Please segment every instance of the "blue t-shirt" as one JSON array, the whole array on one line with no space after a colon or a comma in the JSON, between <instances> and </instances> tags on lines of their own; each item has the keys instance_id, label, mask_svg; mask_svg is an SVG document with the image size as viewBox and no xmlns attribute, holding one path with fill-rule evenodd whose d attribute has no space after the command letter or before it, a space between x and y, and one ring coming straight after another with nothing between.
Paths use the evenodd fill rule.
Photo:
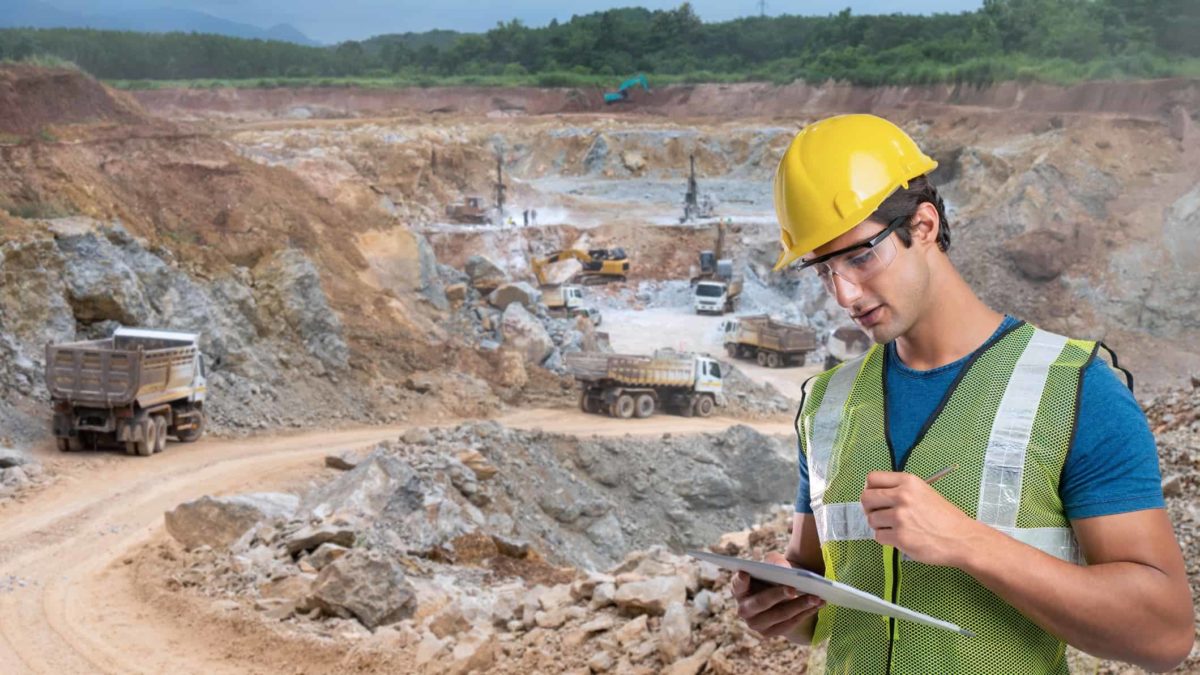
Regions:
<instances>
[{"instance_id":1,"label":"blue t-shirt","mask_svg":"<svg viewBox=\"0 0 1200 675\"><path fill-rule=\"evenodd\" d=\"M1078 415L1078 427L1068 455L1060 485L1060 495L1068 519L1087 518L1164 507L1156 443L1143 412L1129 389L1102 358L1094 358L1084 372ZM894 342L886 345L887 418L898 465L902 467L917 436L971 356L931 370L919 371L905 366L897 355ZM811 513L808 469L801 440L799 468L800 479L795 507L796 512ZM992 339L1019 322L1007 315Z\"/></svg>"}]
</instances>

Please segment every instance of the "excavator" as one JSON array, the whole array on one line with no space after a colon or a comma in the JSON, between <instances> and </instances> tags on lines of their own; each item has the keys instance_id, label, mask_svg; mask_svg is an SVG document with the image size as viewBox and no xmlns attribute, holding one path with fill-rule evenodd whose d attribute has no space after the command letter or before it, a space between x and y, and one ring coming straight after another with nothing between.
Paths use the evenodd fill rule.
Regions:
<instances>
[{"instance_id":1,"label":"excavator","mask_svg":"<svg viewBox=\"0 0 1200 675\"><path fill-rule=\"evenodd\" d=\"M604 95L604 100L606 104L612 104L628 100L630 91L640 85L648 94L650 90L647 78L644 74L640 74L623 82L616 92L606 92Z\"/></svg>"},{"instance_id":2,"label":"excavator","mask_svg":"<svg viewBox=\"0 0 1200 675\"><path fill-rule=\"evenodd\" d=\"M628 257L622 248L584 250L573 248L553 252L544 258L531 258L531 266L538 283L543 286L551 285L547 268L550 265L570 259L578 260L582 266L582 271L570 280L589 285L601 284L611 281L625 281L630 265Z\"/></svg>"}]
</instances>

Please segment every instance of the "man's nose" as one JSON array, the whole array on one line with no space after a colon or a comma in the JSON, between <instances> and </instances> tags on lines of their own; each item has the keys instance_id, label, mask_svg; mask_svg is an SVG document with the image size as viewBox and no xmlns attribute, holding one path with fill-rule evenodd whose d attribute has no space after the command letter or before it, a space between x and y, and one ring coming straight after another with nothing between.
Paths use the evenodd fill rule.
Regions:
<instances>
[{"instance_id":1,"label":"man's nose","mask_svg":"<svg viewBox=\"0 0 1200 675\"><path fill-rule=\"evenodd\" d=\"M848 281L838 274L832 275L835 294L838 304L843 307L849 307L858 299L863 295L860 287Z\"/></svg>"}]
</instances>

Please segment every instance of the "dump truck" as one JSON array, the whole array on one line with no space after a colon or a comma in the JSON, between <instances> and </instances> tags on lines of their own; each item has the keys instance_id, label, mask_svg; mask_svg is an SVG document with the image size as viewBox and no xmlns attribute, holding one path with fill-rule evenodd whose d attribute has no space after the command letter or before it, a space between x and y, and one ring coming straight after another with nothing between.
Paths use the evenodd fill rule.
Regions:
<instances>
[{"instance_id":1,"label":"dump truck","mask_svg":"<svg viewBox=\"0 0 1200 675\"><path fill-rule=\"evenodd\" d=\"M204 360L199 348L197 334L162 330L151 330L121 327L109 339L47 345L45 376L53 407L53 431L59 451L68 451L108 444L123 444L127 454L149 456L164 449L169 435L184 443L198 440L204 432L206 387Z\"/></svg>"},{"instance_id":2,"label":"dump truck","mask_svg":"<svg viewBox=\"0 0 1200 675\"><path fill-rule=\"evenodd\" d=\"M688 417L695 415L705 417L711 415L716 406L724 406L721 366L716 360L704 356L664 349L649 355L620 354L596 352L578 352L566 355L566 366L581 386L579 405L583 412L593 414L605 413L618 418L648 418L659 409Z\"/></svg>"},{"instance_id":3,"label":"dump truck","mask_svg":"<svg viewBox=\"0 0 1200 675\"><path fill-rule=\"evenodd\" d=\"M817 348L816 332L807 327L774 320L764 314L728 320L723 324L725 349L731 358L755 359L760 366L775 368L804 364L806 355Z\"/></svg>"},{"instance_id":4,"label":"dump truck","mask_svg":"<svg viewBox=\"0 0 1200 675\"><path fill-rule=\"evenodd\" d=\"M568 315L575 310L583 307L583 288L577 285L569 284L551 285L539 286L542 302L552 314Z\"/></svg>"},{"instance_id":5,"label":"dump truck","mask_svg":"<svg viewBox=\"0 0 1200 675\"><path fill-rule=\"evenodd\" d=\"M600 325L600 314L598 310L584 305L583 290L581 286L570 284L562 284L560 285L545 285L540 287L541 301L551 315L561 317L571 317L584 316L595 325Z\"/></svg>"},{"instance_id":6,"label":"dump truck","mask_svg":"<svg viewBox=\"0 0 1200 675\"><path fill-rule=\"evenodd\" d=\"M713 251L701 251L700 256L700 273L691 279L693 290L693 304L696 314L713 313L722 314L734 311L736 302L741 293L743 285L742 276L733 274L733 261L728 259L717 259Z\"/></svg>"}]
</instances>

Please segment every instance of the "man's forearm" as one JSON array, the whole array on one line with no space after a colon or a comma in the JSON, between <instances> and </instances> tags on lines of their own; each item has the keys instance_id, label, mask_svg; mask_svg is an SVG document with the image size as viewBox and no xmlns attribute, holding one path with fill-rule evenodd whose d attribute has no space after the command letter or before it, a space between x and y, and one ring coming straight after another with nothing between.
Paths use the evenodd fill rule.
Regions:
<instances>
[{"instance_id":1,"label":"man's forearm","mask_svg":"<svg viewBox=\"0 0 1200 675\"><path fill-rule=\"evenodd\" d=\"M1068 643L1093 655L1130 662L1155 670L1171 669L1179 662L1174 655L1186 654L1192 640L1177 629L1181 622L1191 625L1191 602L1183 607L1179 601L1177 584L1163 571L1144 564L1132 562L1111 562L1084 567L1063 561L1025 544L981 523L964 548L962 558L956 565L1044 629Z\"/></svg>"}]
</instances>

